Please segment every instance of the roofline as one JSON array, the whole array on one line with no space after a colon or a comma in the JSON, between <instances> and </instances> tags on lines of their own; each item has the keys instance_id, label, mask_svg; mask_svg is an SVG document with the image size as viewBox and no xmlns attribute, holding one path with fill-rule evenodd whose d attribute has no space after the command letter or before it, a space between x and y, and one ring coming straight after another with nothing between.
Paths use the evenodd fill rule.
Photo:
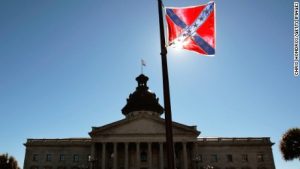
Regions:
<instances>
[{"instance_id":1,"label":"roofline","mask_svg":"<svg viewBox=\"0 0 300 169\"><path fill-rule=\"evenodd\" d=\"M47 138L38 139L28 138L26 143L22 144L25 146L34 146L47 145L51 146L52 145L66 145L70 146L83 145L90 145L92 139L90 138L55 138L45 139Z\"/></svg>"},{"instance_id":2,"label":"roofline","mask_svg":"<svg viewBox=\"0 0 300 169\"><path fill-rule=\"evenodd\" d=\"M164 121L166 120L160 117L156 117L149 115L145 114L142 114L135 116L131 118L125 118L108 124L98 127L92 127L92 131L89 132L89 135L92 137L95 133L100 132L95 130L105 130L107 128L111 127L116 126L121 123L124 122L129 121L127 122L134 120L138 118L147 116L148 117L154 120L160 121ZM188 126L184 124L179 123L172 120L173 128L175 125L183 127L186 130L193 132L199 136L201 132L196 129L196 126Z\"/></svg>"},{"instance_id":3,"label":"roofline","mask_svg":"<svg viewBox=\"0 0 300 169\"><path fill-rule=\"evenodd\" d=\"M205 144L209 143L216 144L233 144L231 143L238 144L254 144L256 143L258 145L271 145L271 146L275 144L276 143L271 142L270 137L201 137L197 138L197 143L201 144L201 143Z\"/></svg>"}]
</instances>

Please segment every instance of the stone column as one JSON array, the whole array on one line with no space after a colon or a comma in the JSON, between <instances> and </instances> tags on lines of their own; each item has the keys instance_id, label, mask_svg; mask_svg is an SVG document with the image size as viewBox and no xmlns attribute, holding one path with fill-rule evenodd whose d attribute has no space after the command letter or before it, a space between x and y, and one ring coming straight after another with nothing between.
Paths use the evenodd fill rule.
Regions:
<instances>
[{"instance_id":1,"label":"stone column","mask_svg":"<svg viewBox=\"0 0 300 169\"><path fill-rule=\"evenodd\" d=\"M89 159L88 159L90 163L90 168L93 169L95 168L95 164L96 160L95 162L96 156L96 143L92 143L91 150L91 154Z\"/></svg>"},{"instance_id":2,"label":"stone column","mask_svg":"<svg viewBox=\"0 0 300 169\"><path fill-rule=\"evenodd\" d=\"M183 169L187 169L188 167L187 159L187 155L186 142L184 142L182 143L183 149Z\"/></svg>"},{"instance_id":3,"label":"stone column","mask_svg":"<svg viewBox=\"0 0 300 169\"><path fill-rule=\"evenodd\" d=\"M129 143L125 142L125 155L124 160L125 160L124 164L125 166L124 165L125 169L128 169L128 144Z\"/></svg>"},{"instance_id":4,"label":"stone column","mask_svg":"<svg viewBox=\"0 0 300 169\"><path fill-rule=\"evenodd\" d=\"M136 168L139 169L140 169L140 144L138 141L136 144L136 161L137 159Z\"/></svg>"},{"instance_id":5,"label":"stone column","mask_svg":"<svg viewBox=\"0 0 300 169\"><path fill-rule=\"evenodd\" d=\"M102 164L101 162L102 167L100 168L105 169L106 163L105 165L106 161L106 143L102 143Z\"/></svg>"},{"instance_id":6,"label":"stone column","mask_svg":"<svg viewBox=\"0 0 300 169\"><path fill-rule=\"evenodd\" d=\"M195 142L192 142L192 150L191 151L192 155L192 159L196 159L197 155L197 147ZM192 168L197 168L198 166L198 162L196 161L197 162L192 162Z\"/></svg>"},{"instance_id":7,"label":"stone column","mask_svg":"<svg viewBox=\"0 0 300 169\"><path fill-rule=\"evenodd\" d=\"M117 169L117 143L115 143L117 142L113 143L113 169Z\"/></svg>"},{"instance_id":8,"label":"stone column","mask_svg":"<svg viewBox=\"0 0 300 169\"><path fill-rule=\"evenodd\" d=\"M159 144L159 157L160 169L164 169L164 161L163 158L164 160L163 155L163 144L161 141Z\"/></svg>"},{"instance_id":9,"label":"stone column","mask_svg":"<svg viewBox=\"0 0 300 169\"><path fill-rule=\"evenodd\" d=\"M152 144L150 141L148 144L148 169L152 169Z\"/></svg>"}]
</instances>

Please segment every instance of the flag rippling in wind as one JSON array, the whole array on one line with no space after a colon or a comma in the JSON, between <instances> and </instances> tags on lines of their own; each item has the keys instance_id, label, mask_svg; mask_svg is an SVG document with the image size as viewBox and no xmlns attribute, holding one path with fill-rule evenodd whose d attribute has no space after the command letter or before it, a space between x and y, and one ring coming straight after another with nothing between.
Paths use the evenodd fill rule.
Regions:
<instances>
[{"instance_id":1,"label":"flag rippling in wind","mask_svg":"<svg viewBox=\"0 0 300 169\"><path fill-rule=\"evenodd\" d=\"M194 51L201 54L206 55L214 55L215 53L216 42L215 41L215 3L212 1L204 5L188 7L181 8L165 7L166 17L168 28L168 38L169 42L168 45L172 47L178 48L182 48L188 50Z\"/></svg>"}]
</instances>

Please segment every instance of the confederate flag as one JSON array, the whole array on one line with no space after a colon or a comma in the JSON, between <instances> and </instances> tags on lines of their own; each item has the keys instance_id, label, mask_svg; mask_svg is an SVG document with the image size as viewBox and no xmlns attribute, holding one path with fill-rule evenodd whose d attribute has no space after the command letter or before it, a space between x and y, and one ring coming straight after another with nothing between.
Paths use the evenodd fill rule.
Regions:
<instances>
[{"instance_id":1,"label":"confederate flag","mask_svg":"<svg viewBox=\"0 0 300 169\"><path fill-rule=\"evenodd\" d=\"M201 54L206 55L214 55L215 53L215 2L209 2L208 4L197 6L188 7L180 8L175 8L167 7L165 8L166 12L166 18L168 26L169 42L168 46L179 47L188 50L194 51Z\"/></svg>"}]
</instances>

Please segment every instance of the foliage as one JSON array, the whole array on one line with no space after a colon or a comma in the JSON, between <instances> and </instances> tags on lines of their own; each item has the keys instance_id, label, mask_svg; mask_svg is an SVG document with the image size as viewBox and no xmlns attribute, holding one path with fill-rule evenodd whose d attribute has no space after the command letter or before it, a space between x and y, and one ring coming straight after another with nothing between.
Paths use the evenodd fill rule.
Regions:
<instances>
[{"instance_id":1,"label":"foliage","mask_svg":"<svg viewBox=\"0 0 300 169\"><path fill-rule=\"evenodd\" d=\"M284 159L287 160L292 160L296 158L299 158L300 161L300 128L291 128L283 135L280 144L280 149Z\"/></svg>"},{"instance_id":2,"label":"foliage","mask_svg":"<svg viewBox=\"0 0 300 169\"><path fill-rule=\"evenodd\" d=\"M18 166L17 162L15 158L11 156L8 156L8 154L0 154L0 169L21 169Z\"/></svg>"}]
</instances>

